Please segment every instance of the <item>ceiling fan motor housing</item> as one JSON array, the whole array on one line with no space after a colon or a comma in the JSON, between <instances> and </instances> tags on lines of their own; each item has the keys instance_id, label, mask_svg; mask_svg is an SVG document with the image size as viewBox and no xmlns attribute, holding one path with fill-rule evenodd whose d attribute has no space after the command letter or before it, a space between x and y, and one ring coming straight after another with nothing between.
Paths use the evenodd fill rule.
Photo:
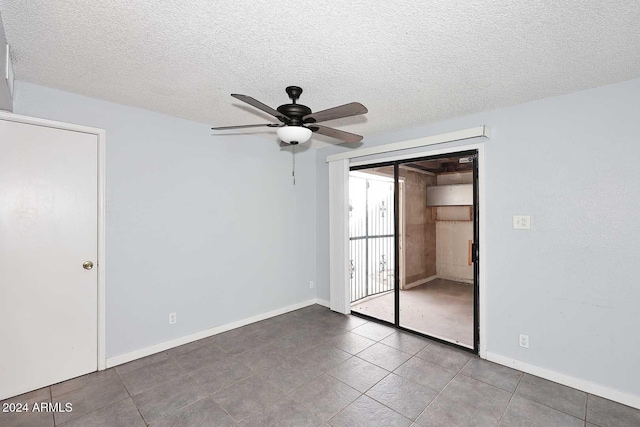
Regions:
<instances>
[{"instance_id":1,"label":"ceiling fan motor housing","mask_svg":"<svg viewBox=\"0 0 640 427\"><path fill-rule=\"evenodd\" d=\"M276 110L288 117L291 120L280 119L288 125L299 126L303 124L302 118L312 112L310 108L304 105L296 103L303 91L303 89L297 86L288 86L285 91L292 101L292 103L279 106Z\"/></svg>"},{"instance_id":2,"label":"ceiling fan motor housing","mask_svg":"<svg viewBox=\"0 0 640 427\"><path fill-rule=\"evenodd\" d=\"M302 119L304 116L308 115L312 112L310 108L304 105L298 104L285 104L277 107L277 111L288 117L291 120L287 121L285 118L284 122L288 124L288 125L299 126L304 123Z\"/></svg>"}]
</instances>

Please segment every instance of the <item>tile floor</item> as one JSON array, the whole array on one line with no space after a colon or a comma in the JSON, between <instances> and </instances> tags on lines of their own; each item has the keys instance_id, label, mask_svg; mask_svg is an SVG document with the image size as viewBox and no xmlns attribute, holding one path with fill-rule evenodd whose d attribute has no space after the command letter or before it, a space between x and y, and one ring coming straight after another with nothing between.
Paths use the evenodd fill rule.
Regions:
<instances>
[{"instance_id":1,"label":"tile floor","mask_svg":"<svg viewBox=\"0 0 640 427\"><path fill-rule=\"evenodd\" d=\"M90 374L10 399L4 402L71 402L74 411L63 413L0 413L0 427L31 427L60 426L72 427L203 426L296 426L405 426L409 427L454 426L592 426L640 427L640 411L620 404L479 359L468 353L352 316L344 316L315 305L160 353L104 371Z\"/></svg>"},{"instance_id":2,"label":"tile floor","mask_svg":"<svg viewBox=\"0 0 640 427\"><path fill-rule=\"evenodd\" d=\"M400 291L400 318L401 326L432 336L441 337L468 347L473 347L473 286L469 284L445 279L436 279L420 286ZM394 292L389 292L375 297L371 297L352 304L352 311L393 323L395 318L394 311Z\"/></svg>"}]
</instances>

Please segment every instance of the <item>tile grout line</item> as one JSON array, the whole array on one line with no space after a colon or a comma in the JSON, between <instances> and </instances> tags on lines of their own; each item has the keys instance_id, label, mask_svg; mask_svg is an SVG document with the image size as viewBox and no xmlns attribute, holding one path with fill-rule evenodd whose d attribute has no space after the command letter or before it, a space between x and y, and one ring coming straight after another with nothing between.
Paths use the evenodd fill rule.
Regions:
<instances>
[{"instance_id":1,"label":"tile grout line","mask_svg":"<svg viewBox=\"0 0 640 427\"><path fill-rule=\"evenodd\" d=\"M394 409L390 407L384 403L379 401L373 397L365 394L378 384L391 375L395 375L418 386L423 388L428 389L422 385L415 382L410 379L401 376L397 374L396 375L394 371L388 371L387 375L378 381L366 391L361 395L363 395L386 407L396 413L412 421L412 425L418 417L412 419L400 413ZM397 369L403 365L411 359L411 358L401 364ZM416 356L414 355L412 358ZM420 413L418 416L419 417Z\"/></svg>"},{"instance_id":2,"label":"tile grout line","mask_svg":"<svg viewBox=\"0 0 640 427\"><path fill-rule=\"evenodd\" d=\"M472 360L472 358L468 358L470 359L456 372L456 377L459 373L460 374L467 376L466 375L462 373L462 372L466 366L470 364Z\"/></svg>"},{"instance_id":3,"label":"tile grout line","mask_svg":"<svg viewBox=\"0 0 640 427\"><path fill-rule=\"evenodd\" d=\"M178 369L181 374L179 377L156 384L151 387L138 391L135 395L147 392L153 390L170 382L184 377L189 375L189 372L184 369L172 356L167 351L156 353L156 354L165 353L167 354L168 358L172 360L176 365ZM157 362L153 362L130 371L128 372L133 372L150 366L156 364L164 362L162 360ZM133 396L126 385L126 384L117 370L116 372L120 378L125 388L133 399Z\"/></svg>"},{"instance_id":4,"label":"tile grout line","mask_svg":"<svg viewBox=\"0 0 640 427\"><path fill-rule=\"evenodd\" d=\"M49 386L47 386L49 393L49 404L50 402L53 406L53 398L51 386L50 384ZM53 422L54 427L56 426L55 418L55 414L53 412L51 415Z\"/></svg>"},{"instance_id":5,"label":"tile grout line","mask_svg":"<svg viewBox=\"0 0 640 427\"><path fill-rule=\"evenodd\" d=\"M394 369L390 370L384 367L372 362L365 359L357 355L360 354L360 353L353 355L353 357L357 357L361 360L371 364L375 366L385 370L389 372L393 372L394 371L408 361L414 357L412 356L407 359Z\"/></svg>"},{"instance_id":6,"label":"tile grout line","mask_svg":"<svg viewBox=\"0 0 640 427\"><path fill-rule=\"evenodd\" d=\"M125 398L112 402L106 405L101 407L85 413L76 417L72 418L68 420L63 423L59 424L55 421L55 416L54 418L55 426L61 425L62 426L73 421L85 416L106 408L121 402L129 398L130 397L125 397ZM135 407L135 403L134 401L134 405ZM54 416L56 412L54 412ZM126 386L125 389L126 391ZM144 422L144 417L143 420Z\"/></svg>"},{"instance_id":7,"label":"tile grout line","mask_svg":"<svg viewBox=\"0 0 640 427\"><path fill-rule=\"evenodd\" d=\"M386 347L402 352L402 353L411 355L412 357L416 356L417 353L416 354L412 354L405 351L389 345L382 342L384 340L390 336L391 336L390 334L388 337L382 338L384 339L376 342L376 343L380 344ZM420 352L432 344L430 343L424 347L420 350L418 352ZM369 347L369 348L373 346L373 345Z\"/></svg>"},{"instance_id":8,"label":"tile grout line","mask_svg":"<svg viewBox=\"0 0 640 427\"><path fill-rule=\"evenodd\" d=\"M456 372L456 373L442 389L436 395L429 403L426 408L424 408L420 414L416 417L416 421L426 412L436 400L449 385L455 379L465 366L467 366L468 363L471 362L471 359L469 359L460 370L461 371ZM423 358L416 356L414 356L421 360L425 360ZM438 366L440 365L435 365Z\"/></svg>"},{"instance_id":9,"label":"tile grout line","mask_svg":"<svg viewBox=\"0 0 640 427\"><path fill-rule=\"evenodd\" d=\"M527 398L521 395L518 395L518 397L545 407L550 409L561 413L572 417L586 422L586 413L584 419L576 416L572 414L566 412L560 409L555 408L543 403L538 402L534 400ZM515 396L515 391L514 394Z\"/></svg>"},{"instance_id":10,"label":"tile grout line","mask_svg":"<svg viewBox=\"0 0 640 427\"><path fill-rule=\"evenodd\" d=\"M521 374L517 384L515 388L510 397L509 401L505 407L505 408L500 417L497 424L499 426L502 421L511 402L519 385L525 375L522 371Z\"/></svg>"},{"instance_id":11,"label":"tile grout line","mask_svg":"<svg viewBox=\"0 0 640 427\"><path fill-rule=\"evenodd\" d=\"M212 396L215 394L227 388L237 384L243 381L252 376L257 374L254 372L253 374L247 377L233 383L217 391L212 393L208 392L209 391L205 389L205 392L209 393L208 394L205 398L210 398L228 415L231 419L237 423L241 421L237 421L219 402ZM199 385L200 385L196 379L194 379L195 382ZM244 366L247 366L240 362L237 363L240 363ZM253 372L248 366L247 368Z\"/></svg>"},{"instance_id":12,"label":"tile grout line","mask_svg":"<svg viewBox=\"0 0 640 427\"><path fill-rule=\"evenodd\" d=\"M196 383L199 386L206 392L206 396L188 405L179 409L180 410L190 405L206 398L211 398L231 419L237 423L239 423L256 414L266 407L279 402L290 395L282 389L274 385L269 381L267 380L258 372L239 361L236 361L251 371L251 375L229 384L214 392L210 392L203 387L197 380L191 376L191 373L187 373ZM284 396L269 404L270 405L261 406L260 410L255 412L241 420L238 420L229 413L213 396L215 394L234 386L247 379L252 377L257 376L283 393ZM278 363L260 370L262 371L271 367L279 365ZM235 355L229 355L230 358ZM216 363L221 363L222 361Z\"/></svg>"},{"instance_id":13,"label":"tile grout line","mask_svg":"<svg viewBox=\"0 0 640 427\"><path fill-rule=\"evenodd\" d=\"M399 366L392 371L389 372L393 374L394 374L413 383L422 387L423 387L427 388L421 384L417 382L412 380L411 378L407 378L401 375L396 373L395 371L406 364L407 363L412 359L417 357L419 360L424 361L433 365L439 368L449 369L443 367L439 365L421 358L417 356L417 354L412 356L412 357L408 359ZM457 373L456 374L452 379L456 377Z\"/></svg>"},{"instance_id":14,"label":"tile grout line","mask_svg":"<svg viewBox=\"0 0 640 427\"><path fill-rule=\"evenodd\" d=\"M219 343L218 346L228 353L229 356L234 356L238 357L246 353L257 352L261 348L271 345L276 341L280 339L285 338L297 334L307 332L303 329L298 329L293 332L284 335L280 337L269 340L255 348L245 350L241 352L236 354L232 354L226 350ZM322 344L326 341L334 337L332 336L321 339L319 343L293 354L294 356L310 349L314 347ZM329 324L325 326L331 327Z\"/></svg>"},{"instance_id":15,"label":"tile grout line","mask_svg":"<svg viewBox=\"0 0 640 427\"><path fill-rule=\"evenodd\" d=\"M557 408L552 407L548 405L526 397L519 394L518 393L518 397L553 410L561 413L584 421L587 422L586 409L589 393L583 392L586 396L585 403L585 413L584 418L577 417L574 415ZM521 378L518 384L519 385L527 374L522 372ZM549 380L544 380L550 382L556 385L560 385L566 387L568 387L563 385ZM513 393L515 396L517 389L517 385L515 389ZM542 377L533 376L537 378L541 378ZM579 391L581 390L573 389Z\"/></svg>"},{"instance_id":16,"label":"tile grout line","mask_svg":"<svg viewBox=\"0 0 640 427\"><path fill-rule=\"evenodd\" d=\"M251 368L247 366L243 363L237 360L237 362L246 367L252 372L252 374L216 391L212 393L205 389L191 374L191 372L187 372L175 359L168 351L167 353L174 361L179 368L185 372L187 377L188 375L195 383L199 387L204 391L206 395L202 398L195 401L183 407L178 409L171 414L168 414L164 417L172 415L192 404L196 403L207 398L211 398L231 419L237 423L240 423L212 396L215 394L227 388L237 384L256 374ZM228 358L236 356L237 355L233 355L227 351L218 344L218 346L224 350ZM220 363L226 359L219 361L211 365L216 365Z\"/></svg>"},{"instance_id":17,"label":"tile grout line","mask_svg":"<svg viewBox=\"0 0 640 427\"><path fill-rule=\"evenodd\" d=\"M317 377L313 378L316 379L325 374L326 374L340 382L346 385L361 394L353 400L348 403L344 408L340 409L337 413L332 416L326 421L324 420L310 408L303 403L296 400L292 398L293 401L300 405L314 415L323 421L323 423L328 424L328 421L337 415L363 395L359 390L357 390L345 383L332 376L325 371ZM289 397L296 391L308 384L308 382L291 391L285 396Z\"/></svg>"},{"instance_id":18,"label":"tile grout line","mask_svg":"<svg viewBox=\"0 0 640 427\"><path fill-rule=\"evenodd\" d=\"M116 401L107 404L98 408L96 408L83 414L65 421L64 423L58 424L55 417L56 412L53 413L54 423L55 426L62 425L66 424L72 421L87 415L103 409L115 404L123 401L130 397L127 387L119 376L117 371L113 368L129 397L126 397ZM85 388L88 387L105 382L110 381L110 379L103 379L78 388L56 396L56 398L60 400L61 397L71 393L76 392ZM50 388L51 399L51 403L54 404L51 386L47 386ZM95 371L84 375L90 375L96 372L101 372L99 371ZM62 383L55 383L60 385Z\"/></svg>"},{"instance_id":19,"label":"tile grout line","mask_svg":"<svg viewBox=\"0 0 640 427\"><path fill-rule=\"evenodd\" d=\"M363 395L364 395L372 388L391 374L392 374L392 371L389 371L381 367L379 367L387 372L387 373L383 378L379 380L372 386L368 388L365 392L361 392L361 391L354 388L354 387L342 380L333 376L328 370L324 372L323 371L323 375L325 373L331 377L332 378L342 383L355 390ZM331 368L332 369L347 361L351 359L352 358L350 358L345 361ZM370 363L370 362L365 361L365 362ZM353 356L351 357L355 357L357 356ZM362 360L364 359L359 359ZM378 365L373 365L376 366Z\"/></svg>"},{"instance_id":20,"label":"tile grout line","mask_svg":"<svg viewBox=\"0 0 640 427\"><path fill-rule=\"evenodd\" d=\"M49 403L53 405L53 397L51 387L51 385L50 384L47 388L49 392ZM54 425L53 423L54 427L55 427L56 424L55 419L55 414L53 413L52 412L51 417L52 418Z\"/></svg>"},{"instance_id":21,"label":"tile grout line","mask_svg":"<svg viewBox=\"0 0 640 427\"><path fill-rule=\"evenodd\" d=\"M205 390L203 386L192 376L190 372L183 368L176 360L174 356L167 351L164 351L167 355L176 365L183 374L174 380L187 377L194 382L196 386L202 389L206 393L203 397L192 402L184 406L178 408L174 411L159 418L153 422L157 421L175 414L180 411L189 406L207 398L211 397L213 401L235 421L219 403L213 399L212 394ZM142 415L139 408L117 370L116 373L120 378L124 386L131 398L136 408L137 409L146 425L149 426L152 422L147 422L146 418ZM171 380L141 391L140 393L145 393L158 388L173 380ZM192 350L197 350L207 345L203 345ZM136 369L141 369L146 366L142 366ZM226 356L230 356L228 352Z\"/></svg>"},{"instance_id":22,"label":"tile grout line","mask_svg":"<svg viewBox=\"0 0 640 427\"><path fill-rule=\"evenodd\" d=\"M449 384L449 383L453 381L458 374L457 372L452 379L447 383L427 405L422 411L416 418L411 421L415 423L416 421L428 408L436 399ZM398 376L405 380L426 389L431 390L426 387L416 382L409 378L406 378L398 374L396 374L394 369L394 371L390 372L389 375L393 374ZM396 369L408 362L413 358L417 356L417 352L414 356L406 361ZM471 361L469 360L463 366L463 368ZM373 399L378 402L375 398L368 396ZM417 357L421 360L425 360L424 359ZM383 402L379 402L385 406ZM405 416L405 418L410 419L410 418ZM386 378L388 376L388 375L384 377ZM440 365L435 365L438 366Z\"/></svg>"},{"instance_id":23,"label":"tile grout line","mask_svg":"<svg viewBox=\"0 0 640 427\"><path fill-rule=\"evenodd\" d=\"M266 408L279 403L290 397L285 393L283 391L283 396L270 403L267 405L261 405L260 409L253 413L240 420L238 420L229 414L229 415L233 421L234 420L238 425L243 422L252 417L258 415L265 415L262 411ZM311 411L309 411L310 413L316 415ZM294 399L294 403L299 403L295 401Z\"/></svg>"},{"instance_id":24,"label":"tile grout line","mask_svg":"<svg viewBox=\"0 0 640 427\"><path fill-rule=\"evenodd\" d=\"M481 379L476 378L470 375L464 373L461 369L456 375L460 374L466 377L482 383L496 388L503 391L513 394L515 393L515 389L512 391L493 384L487 382ZM516 389L521 380L523 376L523 372L519 370L520 374L520 378L516 384ZM466 365L462 368L466 367ZM484 359L479 359L482 360Z\"/></svg>"},{"instance_id":25,"label":"tile grout line","mask_svg":"<svg viewBox=\"0 0 640 427\"><path fill-rule=\"evenodd\" d=\"M584 426L586 427L587 425L588 411L589 393L586 393L585 404L585 409L584 422L585 420Z\"/></svg>"},{"instance_id":26,"label":"tile grout line","mask_svg":"<svg viewBox=\"0 0 640 427\"><path fill-rule=\"evenodd\" d=\"M366 392L362 392L338 378L335 377L328 371L357 356L345 351L350 357L326 370L321 372L321 374L313 378L311 381L318 378L324 374L325 374L359 393L359 396L352 401L330 418L331 419L341 412L362 396L366 396L404 417L404 415L400 414L396 411L380 402L367 395ZM385 370L387 373L383 378L378 381L366 390L368 391L377 384L393 372L360 358L359 359ZM297 387L285 395L289 397L297 390L307 385L310 381ZM293 400L301 405L312 413L315 414L312 410L305 405L293 399ZM344 351L344 350L338 348L329 344L329 346L336 348L339 350Z\"/></svg>"},{"instance_id":27,"label":"tile grout line","mask_svg":"<svg viewBox=\"0 0 640 427\"><path fill-rule=\"evenodd\" d=\"M142 414L139 407L138 406L125 383L116 368L114 367L113 369L125 388L125 389L138 413L145 424L147 427L150 423L147 422L145 418Z\"/></svg>"}]
</instances>

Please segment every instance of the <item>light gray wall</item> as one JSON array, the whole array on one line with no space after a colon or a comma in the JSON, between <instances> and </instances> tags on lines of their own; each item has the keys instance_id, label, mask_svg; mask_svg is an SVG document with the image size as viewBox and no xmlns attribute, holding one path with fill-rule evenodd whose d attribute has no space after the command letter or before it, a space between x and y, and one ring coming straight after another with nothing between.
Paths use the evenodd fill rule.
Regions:
<instances>
[{"instance_id":1,"label":"light gray wall","mask_svg":"<svg viewBox=\"0 0 640 427\"><path fill-rule=\"evenodd\" d=\"M365 139L366 146L411 139L485 124L491 127L492 137L485 144L486 168L485 172L487 241L486 261L487 331L487 351L640 396L637 356L640 352L637 326L640 322L640 286L638 282L637 265L640 259L640 228L637 219L640 214L640 166L640 78L631 81L405 130ZM319 151L316 159L317 175L317 258L318 298L329 299L328 214L328 184L326 156L344 149L331 147ZM532 231L512 230L512 214L531 214ZM529 334L530 349L518 347L518 333Z\"/></svg>"},{"instance_id":2,"label":"light gray wall","mask_svg":"<svg viewBox=\"0 0 640 427\"><path fill-rule=\"evenodd\" d=\"M115 356L219 325L312 299L316 296L308 283L315 278L315 152L308 152L297 155L297 185L293 187L291 179L291 153L280 151L274 136L270 140L253 136L213 137L207 125L25 83L17 82L14 113L103 128L107 130L106 306L107 357ZM169 312L177 312L178 324L168 325Z\"/></svg>"}]
</instances>

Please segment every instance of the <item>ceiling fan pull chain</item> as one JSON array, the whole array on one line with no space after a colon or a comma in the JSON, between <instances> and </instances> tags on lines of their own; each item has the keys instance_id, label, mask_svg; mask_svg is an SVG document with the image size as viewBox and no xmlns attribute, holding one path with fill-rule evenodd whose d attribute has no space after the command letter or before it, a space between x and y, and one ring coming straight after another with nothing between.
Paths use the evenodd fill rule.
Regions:
<instances>
[{"instance_id":1,"label":"ceiling fan pull chain","mask_svg":"<svg viewBox=\"0 0 640 427\"><path fill-rule=\"evenodd\" d=\"M292 173L293 183L294 187L296 183L295 176L295 152L296 146L294 145L292 145Z\"/></svg>"}]
</instances>

